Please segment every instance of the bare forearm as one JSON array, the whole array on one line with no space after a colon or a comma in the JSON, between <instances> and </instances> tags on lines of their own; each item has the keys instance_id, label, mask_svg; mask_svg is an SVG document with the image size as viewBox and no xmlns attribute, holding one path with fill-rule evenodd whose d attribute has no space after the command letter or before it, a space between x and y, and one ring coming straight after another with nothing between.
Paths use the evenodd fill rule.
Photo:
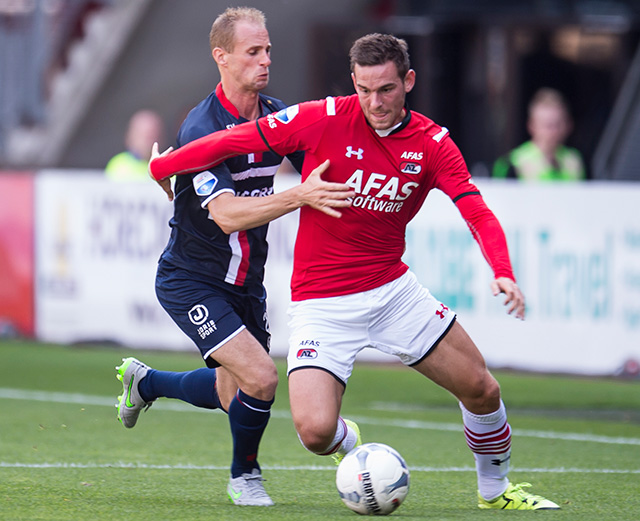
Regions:
<instances>
[{"instance_id":1,"label":"bare forearm","mask_svg":"<svg viewBox=\"0 0 640 521\"><path fill-rule=\"evenodd\" d=\"M306 205L335 218L341 218L340 209L349 207L351 203L350 198L356 194L349 186L342 183L326 182L321 179L321 175L329 168L329 161L325 161L311 172L303 183L280 193L258 198L247 198L237 197L230 194L222 194L210 202L208 208L212 217L224 232L229 234L236 231L250 229L267 223L279 217Z\"/></svg>"},{"instance_id":2,"label":"bare forearm","mask_svg":"<svg viewBox=\"0 0 640 521\"><path fill-rule=\"evenodd\" d=\"M232 196L226 197L222 196L210 202L208 208L213 219L223 231L228 234L238 231L259 227L299 208L303 205L297 193L301 190L299 186L279 193L264 197L238 197Z\"/></svg>"}]
</instances>

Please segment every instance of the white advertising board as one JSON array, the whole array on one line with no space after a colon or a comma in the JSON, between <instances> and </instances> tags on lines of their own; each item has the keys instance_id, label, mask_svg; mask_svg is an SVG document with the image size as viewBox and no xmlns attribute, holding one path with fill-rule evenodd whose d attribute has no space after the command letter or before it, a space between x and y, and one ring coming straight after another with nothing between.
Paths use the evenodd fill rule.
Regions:
<instances>
[{"instance_id":1,"label":"white advertising board","mask_svg":"<svg viewBox=\"0 0 640 521\"><path fill-rule=\"evenodd\" d=\"M430 194L423 209L409 225L405 260L421 281L438 298L454 310L492 367L589 374L612 374L628 359L640 359L640 220L637 216L640 187L634 184L572 184L534 185L478 180L478 185L506 231L517 280L527 298L527 318L523 322L506 315L501 296L493 297L488 286L493 276L477 245L452 202L437 190ZM153 183L114 184L95 172L41 171L36 181L36 317L38 338L52 342L111 341L140 348L195 349L157 303L154 288L156 262L166 243L172 206ZM290 301L289 286L297 211L271 224L269 235L270 250L266 274L273 355L286 355L288 332L286 310ZM283 190L298 180L285 175L277 179L276 190ZM368 349L361 359L390 360Z\"/></svg>"},{"instance_id":2,"label":"white advertising board","mask_svg":"<svg viewBox=\"0 0 640 521\"><path fill-rule=\"evenodd\" d=\"M190 342L175 325L157 302L154 287L156 264L169 236L168 222L173 208L154 182L120 183L108 181L101 172L57 171L42 171L36 178L36 334L40 340L63 343L95 341L108 341L134 347L164 349L186 348Z\"/></svg>"},{"instance_id":3,"label":"white advertising board","mask_svg":"<svg viewBox=\"0 0 640 521\"><path fill-rule=\"evenodd\" d=\"M640 186L598 183L533 185L508 182L485 181L478 184L487 203L500 220L507 236L516 278L527 299L527 317L523 323L505 314L501 297L494 298L488 288L491 273L453 204L439 192L431 194L422 212L411 225L406 260L421 280L439 298L452 306L491 366L506 366L524 369L591 374L612 374L629 358L640 359L640 221L637 216Z\"/></svg>"}]
</instances>

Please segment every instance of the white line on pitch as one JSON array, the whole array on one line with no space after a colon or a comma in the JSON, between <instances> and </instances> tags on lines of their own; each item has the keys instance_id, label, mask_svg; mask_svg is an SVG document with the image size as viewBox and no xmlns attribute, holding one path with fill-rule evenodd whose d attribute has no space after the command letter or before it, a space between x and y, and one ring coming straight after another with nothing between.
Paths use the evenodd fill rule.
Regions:
<instances>
[{"instance_id":1,"label":"white line on pitch","mask_svg":"<svg viewBox=\"0 0 640 521\"><path fill-rule=\"evenodd\" d=\"M37 464L0 462L0 468L59 469L100 469L104 468L125 469L172 470L221 470L228 471L228 467L219 466L179 464L175 465L168 465L118 462L114 463L65 463L61 462L55 463L35 463ZM640 469L597 469L567 468L561 467L559 468L511 468L512 472L541 473L620 474L640 474ZM326 466L302 465L298 466L262 465L263 470L280 471L336 471L335 465ZM422 467L410 467L411 472L476 472L474 467Z\"/></svg>"},{"instance_id":2,"label":"white line on pitch","mask_svg":"<svg viewBox=\"0 0 640 521\"><path fill-rule=\"evenodd\" d=\"M12 399L98 406L114 406L117 399L77 393L49 392L7 388L0 388L0 399ZM523 437L620 445L640 445L640 439L636 438L604 436L580 433L572 433L518 429L513 429L514 436ZM380 419L368 417L352 417L353 420L365 425L373 425L411 429L460 432L462 428L461 423L441 423L415 420L385 419ZM166 410L176 412L188 412L223 413L218 410L214 411L195 407L178 401L164 401L154 404L154 410ZM272 410L271 417L281 419L290 419L290 412L282 410Z\"/></svg>"}]
</instances>

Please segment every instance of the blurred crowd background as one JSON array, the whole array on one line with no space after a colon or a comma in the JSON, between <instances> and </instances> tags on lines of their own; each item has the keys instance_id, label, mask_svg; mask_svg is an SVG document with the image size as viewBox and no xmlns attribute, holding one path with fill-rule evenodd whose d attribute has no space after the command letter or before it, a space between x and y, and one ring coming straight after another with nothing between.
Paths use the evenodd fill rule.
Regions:
<instances>
[{"instance_id":1,"label":"blurred crowd background","mask_svg":"<svg viewBox=\"0 0 640 521\"><path fill-rule=\"evenodd\" d=\"M640 180L640 88L640 2L634 0L256 0L239 3L256 7L265 12L273 45L270 87L266 92L290 103L352 92L347 55L352 40L369 31L391 32L408 40L418 79L417 88L409 95L410 106L449 128L475 177L489 176L494 160L527 139L527 104L539 87L554 87L566 97L575 125L567 143L584 154L588 179ZM0 168L103 168L114 154L120 152L128 118L139 109L150 109L161 115L166 128L165 145L170 145L187 110L214 88L219 78L207 46L210 23L229 3L216 0L0 0Z\"/></svg>"}]
</instances>

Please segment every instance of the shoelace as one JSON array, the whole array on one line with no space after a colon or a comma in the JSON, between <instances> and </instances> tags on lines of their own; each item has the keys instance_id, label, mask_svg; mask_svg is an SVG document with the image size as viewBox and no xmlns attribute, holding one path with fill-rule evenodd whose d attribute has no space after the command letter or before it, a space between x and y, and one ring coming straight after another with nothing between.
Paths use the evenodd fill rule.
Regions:
<instances>
[{"instance_id":1,"label":"shoelace","mask_svg":"<svg viewBox=\"0 0 640 521\"><path fill-rule=\"evenodd\" d=\"M512 490L508 493L517 495L521 498L528 494L527 493L527 492L522 489L533 486L529 483L525 482L517 484L515 486L514 484Z\"/></svg>"},{"instance_id":2,"label":"shoelace","mask_svg":"<svg viewBox=\"0 0 640 521\"><path fill-rule=\"evenodd\" d=\"M532 486L529 482L525 482L514 485L514 486L510 493L518 496L520 500L525 501L523 500L529 499L535 501L539 501L543 499L541 496L537 496L529 493L524 490L524 489Z\"/></svg>"},{"instance_id":3,"label":"shoelace","mask_svg":"<svg viewBox=\"0 0 640 521\"><path fill-rule=\"evenodd\" d=\"M251 490L250 494L255 497L268 497L268 495L262 486L262 482L266 480L260 475L244 475L247 486L247 488Z\"/></svg>"}]
</instances>

